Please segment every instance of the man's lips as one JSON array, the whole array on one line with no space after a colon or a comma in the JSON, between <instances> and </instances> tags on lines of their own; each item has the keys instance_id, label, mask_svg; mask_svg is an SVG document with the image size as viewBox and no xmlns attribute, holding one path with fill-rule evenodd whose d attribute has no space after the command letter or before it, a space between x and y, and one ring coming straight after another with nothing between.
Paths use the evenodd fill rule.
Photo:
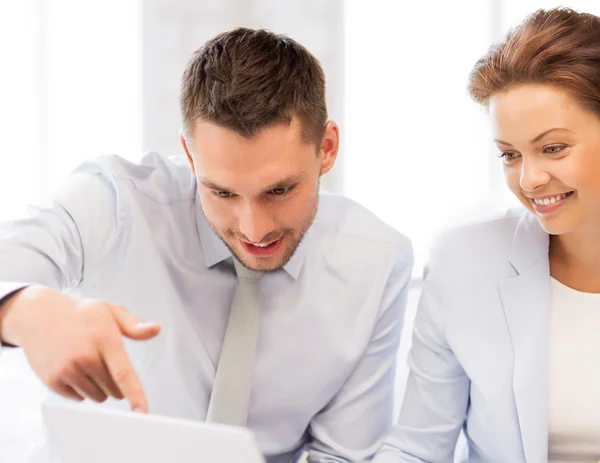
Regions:
<instances>
[{"instance_id":1,"label":"man's lips","mask_svg":"<svg viewBox=\"0 0 600 463\"><path fill-rule=\"evenodd\" d=\"M283 235L275 241L265 243L261 243L253 244L243 240L239 240L239 241L243 248L245 250L252 255L258 257L268 257L276 253L280 249L284 239Z\"/></svg>"}]
</instances>

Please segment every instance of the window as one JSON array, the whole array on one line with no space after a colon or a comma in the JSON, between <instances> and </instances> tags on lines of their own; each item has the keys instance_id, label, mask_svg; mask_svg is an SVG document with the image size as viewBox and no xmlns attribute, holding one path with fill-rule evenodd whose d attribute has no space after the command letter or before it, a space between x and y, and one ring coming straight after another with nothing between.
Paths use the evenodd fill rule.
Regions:
<instances>
[{"instance_id":1,"label":"window","mask_svg":"<svg viewBox=\"0 0 600 463\"><path fill-rule=\"evenodd\" d=\"M21 201L28 197L37 189L41 182L36 165L40 145L39 130L41 109L39 103L42 99L43 86L39 78L41 61L39 29L39 13L36 2L29 1L3 2L0 6L0 44L3 64L0 76L0 154L0 218L13 215Z\"/></svg>"},{"instance_id":2,"label":"window","mask_svg":"<svg viewBox=\"0 0 600 463\"><path fill-rule=\"evenodd\" d=\"M93 3L59 0L51 2L26 0L19 2L9 2L0 6L0 39L2 44L3 70L0 85L0 125L2 132L0 139L0 218L12 217L37 196L56 186L66 174L85 159L103 154L116 153L138 157L141 152L141 21L138 2L122 2L114 0Z\"/></svg>"}]
</instances>

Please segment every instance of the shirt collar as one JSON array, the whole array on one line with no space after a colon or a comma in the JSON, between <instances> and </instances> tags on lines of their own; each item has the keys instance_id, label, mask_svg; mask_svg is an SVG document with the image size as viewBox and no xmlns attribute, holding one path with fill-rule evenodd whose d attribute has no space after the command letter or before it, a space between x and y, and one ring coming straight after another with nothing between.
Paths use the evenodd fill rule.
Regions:
<instances>
[{"instance_id":1,"label":"shirt collar","mask_svg":"<svg viewBox=\"0 0 600 463\"><path fill-rule=\"evenodd\" d=\"M202 209L198 195L196 193L195 203L197 227L206 267L209 268L225 260L232 258L232 254L229 249L212 229ZM294 280L298 279L307 254L308 242L310 239L310 228L302 240L293 256L283 268Z\"/></svg>"}]
</instances>

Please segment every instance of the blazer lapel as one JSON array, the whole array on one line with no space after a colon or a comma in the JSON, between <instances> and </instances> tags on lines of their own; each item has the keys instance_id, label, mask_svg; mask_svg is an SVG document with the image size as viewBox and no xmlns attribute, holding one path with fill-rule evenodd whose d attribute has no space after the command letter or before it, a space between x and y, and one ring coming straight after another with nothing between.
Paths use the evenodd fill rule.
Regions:
<instances>
[{"instance_id":1,"label":"blazer lapel","mask_svg":"<svg viewBox=\"0 0 600 463\"><path fill-rule=\"evenodd\" d=\"M525 212L516 229L509 260L515 271L516 276L499 281L499 289L512 342L514 355L513 370L513 388L526 463L547 462L548 420L548 314L550 304L550 277L548 257L549 237L536 220L529 212Z\"/></svg>"}]
</instances>

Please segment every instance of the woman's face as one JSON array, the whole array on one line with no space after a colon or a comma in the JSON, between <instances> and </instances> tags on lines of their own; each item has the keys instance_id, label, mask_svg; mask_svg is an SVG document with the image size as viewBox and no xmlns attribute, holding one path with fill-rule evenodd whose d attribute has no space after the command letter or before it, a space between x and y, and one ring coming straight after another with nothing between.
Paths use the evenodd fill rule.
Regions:
<instances>
[{"instance_id":1,"label":"woman's face","mask_svg":"<svg viewBox=\"0 0 600 463\"><path fill-rule=\"evenodd\" d=\"M600 224L600 118L586 109L567 92L555 86L532 84L523 84L495 94L490 98L490 111L496 144L503 162L506 181L512 192L537 218L542 227L550 234L559 235L588 229L595 231Z\"/></svg>"}]
</instances>

